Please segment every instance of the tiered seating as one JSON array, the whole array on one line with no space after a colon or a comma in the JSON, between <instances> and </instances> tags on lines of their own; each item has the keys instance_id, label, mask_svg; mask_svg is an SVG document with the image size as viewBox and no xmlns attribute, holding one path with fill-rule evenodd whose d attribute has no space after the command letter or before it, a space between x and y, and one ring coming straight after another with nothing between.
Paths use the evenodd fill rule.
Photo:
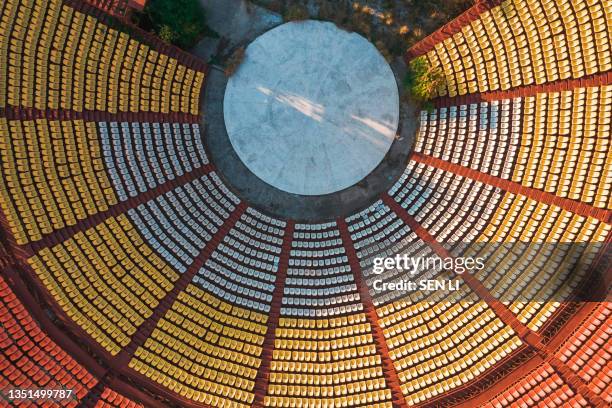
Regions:
<instances>
[{"instance_id":1,"label":"tiered seating","mask_svg":"<svg viewBox=\"0 0 612 408\"><path fill-rule=\"evenodd\" d=\"M95 406L95 408L145 408L144 405L135 402L131 400L111 389L107 387L102 393L99 400Z\"/></svg>"},{"instance_id":2,"label":"tiered seating","mask_svg":"<svg viewBox=\"0 0 612 408\"><path fill-rule=\"evenodd\" d=\"M519 86L545 83L563 79L578 78L610 70L612 66L608 28L605 5L605 1L565 0L554 1L540 0L509 0L484 13L480 17L446 40L437 44L427 55L432 64L442 66L448 84L441 94L452 96L497 90L505 90Z\"/></svg>"},{"instance_id":3,"label":"tiered seating","mask_svg":"<svg viewBox=\"0 0 612 408\"><path fill-rule=\"evenodd\" d=\"M611 165L607 157L610 147L610 106L612 102L612 86L578 88L570 91L543 93L528 97L457 107L443 108L430 114L423 112L421 126L416 146L418 152L518 183L528 187L549 192L558 196L584 202L600 208L607 208L610 204L611 181L609 176Z\"/></svg>"},{"instance_id":4,"label":"tiered seating","mask_svg":"<svg viewBox=\"0 0 612 408\"><path fill-rule=\"evenodd\" d=\"M7 390L12 389L72 389L74 394L70 399L58 401L55 406L76 407L78 403L97 382L94 377L48 337L30 315L8 286L4 279L0 277L0 391L0 405L7 406L49 406L47 401L40 400L32 401L22 400L11 403L8 399Z\"/></svg>"},{"instance_id":5,"label":"tiered seating","mask_svg":"<svg viewBox=\"0 0 612 408\"><path fill-rule=\"evenodd\" d=\"M202 171L180 186L181 177L208 164L199 124L195 124L204 75L146 44L147 34L129 36L130 29L76 2L57 0L5 0L0 6L0 166L0 206L18 245L39 241L42 248L27 261L60 310L111 355L129 358L129 366L157 387L164 387L183 398L210 406L251 406L264 390L266 407L392 406L388 379L397 376L407 404L447 404L438 397L472 386L524 347L522 340L493 310L462 281L458 291L376 291L372 282L457 278L449 271L421 267L414 275L395 268L378 275L373 272L375 259L405 255L418 259L435 257L431 237L456 256L485 257L487 266L473 275L530 329L543 331L562 301L574 294L611 228L609 224L411 160L388 196L346 219L351 243L335 223L296 224L289 238L285 222L245 207L214 172ZM422 113L416 152L503 179L601 209L611 207L610 115L612 85L581 88L568 89L502 100L453 106ZM604 0L508 0L484 13L426 55L433 64L442 67L448 81L441 95L457 96L588 77L611 70L610 9ZM61 404L75 407L97 381L43 333L0 277L0 391L10 388L72 388L77 397ZM611 305L602 302L553 354L604 399L612 404L610 329ZM588 406L587 398L570 386L545 362L484 406ZM98 407L143 407L107 387L94 390L88 401L102 391ZM377 310L365 309L354 273L362 273ZM186 288L163 301L186 271L196 274ZM360 271L351 270L346 244L355 247ZM387 351L395 369L384 372L380 350ZM406 214L394 212L397 203L432 236L415 227ZM274 342L269 369L261 360L273 338ZM115 0L87 0L103 8L112 8ZM130 371L108 372L118 382L130 376ZM286 272L281 302L273 294ZM128 199L130 210L113 217ZM105 367L107 355L92 347ZM256 379L269 386L255 391ZM0 405L12 405L1 392ZM23 406L47 406L39 401ZM290 253L282 248L291 239Z\"/></svg>"},{"instance_id":6,"label":"tiered seating","mask_svg":"<svg viewBox=\"0 0 612 408\"><path fill-rule=\"evenodd\" d=\"M249 207L229 232L194 278L194 282L210 293L232 304L260 312L269 313L280 257L286 223L264 215Z\"/></svg>"},{"instance_id":7,"label":"tiered seating","mask_svg":"<svg viewBox=\"0 0 612 408\"><path fill-rule=\"evenodd\" d=\"M483 302L479 302L474 294L462 288L466 295L461 302L437 299L433 302L417 302L399 301L379 308L380 324L385 335L387 344L401 383L401 388L409 405L416 404L445 393L472 380L493 367L501 360L523 344L509 326L504 325L491 309Z\"/></svg>"},{"instance_id":8,"label":"tiered seating","mask_svg":"<svg viewBox=\"0 0 612 408\"><path fill-rule=\"evenodd\" d=\"M215 173L211 173L182 186L128 211L129 217L146 240L156 252L177 270L182 273L186 271L189 266L235 208L239 201L237 197L227 189Z\"/></svg>"},{"instance_id":9,"label":"tiered seating","mask_svg":"<svg viewBox=\"0 0 612 408\"><path fill-rule=\"evenodd\" d=\"M612 305L608 302L603 302L598 304L594 311L590 314L559 348L556 353L557 357L573 370L598 394L608 403L612 403L612 351L610 347L610 339L612 332L610 325L610 317L612 310Z\"/></svg>"},{"instance_id":10,"label":"tiered seating","mask_svg":"<svg viewBox=\"0 0 612 408\"><path fill-rule=\"evenodd\" d=\"M486 268L475 274L494 297L511 303L509 308L518 315L519 319L534 330L538 330L559 306L559 302L567 300L581 282L602 242L610 231L610 225L563 210L558 207L537 202L523 196L506 193L490 222L478 240L482 245L476 245L464 256L479 256L486 259ZM506 243L502 245L494 245L485 243Z\"/></svg>"},{"instance_id":11,"label":"tiered seating","mask_svg":"<svg viewBox=\"0 0 612 408\"><path fill-rule=\"evenodd\" d=\"M559 302L567 300L581 282L601 242L607 236L610 226L593 218L587 218L519 196L507 193L502 197L501 190L420 164L411 163L397 184L390 190L390 194L424 227L440 242L448 242L456 256L483 257L487 267L475 274L496 297L512 303L511 309L518 314L520 319L535 330L539 329L559 306ZM549 243L544 245L525 245L516 242ZM464 252L469 242L480 242ZM507 242L503 245L487 244Z\"/></svg>"},{"instance_id":12,"label":"tiered seating","mask_svg":"<svg viewBox=\"0 0 612 408\"><path fill-rule=\"evenodd\" d=\"M548 363L544 363L531 372L498 395L480 406L484 408L521 407L586 407L590 406L587 401L581 394L577 393L566 383L565 383Z\"/></svg>"},{"instance_id":13,"label":"tiered seating","mask_svg":"<svg viewBox=\"0 0 612 408\"><path fill-rule=\"evenodd\" d=\"M41 109L65 109L77 111L138 112L173 112L198 114L200 92L204 79L204 74L185 67L174 58L169 57L131 38L128 34L109 27L95 18L73 9L59 0L16 1L10 0L2 10L2 21L0 35L3 39L0 54L0 76L8 78L6 93L0 93L0 107L17 106Z\"/></svg>"},{"instance_id":14,"label":"tiered seating","mask_svg":"<svg viewBox=\"0 0 612 408\"><path fill-rule=\"evenodd\" d=\"M209 163L202 143L199 125L195 124L181 123L98 122L104 157L108 171L121 202L148 190L202 166Z\"/></svg>"},{"instance_id":15,"label":"tiered seating","mask_svg":"<svg viewBox=\"0 0 612 408\"><path fill-rule=\"evenodd\" d=\"M415 151L456 164L505 179L510 179L518 151L520 147L522 108L522 97L511 100L484 102L477 104L455 106L434 110L429 114L423 110L421 114L421 123L415 147Z\"/></svg>"},{"instance_id":16,"label":"tiered seating","mask_svg":"<svg viewBox=\"0 0 612 408\"><path fill-rule=\"evenodd\" d=\"M44 119L32 121L7 120L0 117L0 132L3 136L0 142L0 161L1 165L0 186L0 202L16 241L21 244L42 239L43 235L74 224L100 211L104 211L117 202L116 198L105 170L95 125L81 121L51 121Z\"/></svg>"},{"instance_id":17,"label":"tiered seating","mask_svg":"<svg viewBox=\"0 0 612 408\"><path fill-rule=\"evenodd\" d=\"M254 379L261 361L260 357L266 331L267 316L226 302L212 295L195 285L189 285L172 306L142 347L137 350L135 356L130 363L130 367L168 388L187 398L216 407L228 406L249 407L253 400Z\"/></svg>"},{"instance_id":18,"label":"tiered seating","mask_svg":"<svg viewBox=\"0 0 612 408\"><path fill-rule=\"evenodd\" d=\"M373 273L375 258L395 257L397 254L417 257L434 255L431 248L417 237L381 200L360 212L345 219L360 262L361 269L375 306L387 303L401 297L418 295L419 294L399 291L375 290L373 282L376 278L386 282L395 282L411 278L406 271L388 270L379 275ZM416 276L425 277L428 271L419 270Z\"/></svg>"},{"instance_id":19,"label":"tiered seating","mask_svg":"<svg viewBox=\"0 0 612 408\"><path fill-rule=\"evenodd\" d=\"M144 242L126 216L122 215L116 218L110 218L103 224L79 233L50 249L46 248L28 260L40 279L67 315L110 353L115 356L129 342L131 337L146 318L150 316L161 300L172 288L179 275L152 251Z\"/></svg>"},{"instance_id":20,"label":"tiered seating","mask_svg":"<svg viewBox=\"0 0 612 408\"><path fill-rule=\"evenodd\" d=\"M444 393L473 379L520 346L521 342L510 327L504 325L489 307L463 284L458 292L451 293L441 290L430 293L423 291L385 291L381 294L373 293L380 324L401 383L402 390L409 404L416 404L437 395ZM405 254L414 258L436 257L429 246L422 241L387 207L379 202L358 214L347 218L347 223L365 274L371 271L372 256L386 257ZM414 281L439 278L447 280L453 277L448 271L420 270L412 277L406 272L390 271L377 276L386 283L399 279L408 279ZM406 196L400 188L408 180L404 176L393 189L400 203Z\"/></svg>"},{"instance_id":21,"label":"tiered seating","mask_svg":"<svg viewBox=\"0 0 612 408\"><path fill-rule=\"evenodd\" d=\"M340 235L335 222L324 224L297 224L295 227L281 310L281 316L308 317L312 318L334 316L362 311L363 307Z\"/></svg>"},{"instance_id":22,"label":"tiered seating","mask_svg":"<svg viewBox=\"0 0 612 408\"><path fill-rule=\"evenodd\" d=\"M435 237L438 242L445 243L457 252L463 243L472 242L484 228L498 204L502 194L500 190L488 185L419 163L410 161L405 172L391 189L389 193L419 224L425 228Z\"/></svg>"},{"instance_id":23,"label":"tiered seating","mask_svg":"<svg viewBox=\"0 0 612 408\"><path fill-rule=\"evenodd\" d=\"M612 164L609 158L611 133L612 86L604 86L597 88L581 88L557 93L541 94L524 99L523 132L520 149L514 170L512 180L526 186L549 192L558 196L584 202L600 208L610 208L611 200L612 180L610 176Z\"/></svg>"},{"instance_id":24,"label":"tiered seating","mask_svg":"<svg viewBox=\"0 0 612 408\"><path fill-rule=\"evenodd\" d=\"M364 314L359 313L341 317L313 319L287 318L281 317L277 330L270 375L270 382L264 404L269 407L287 407L304 406L315 407L344 406L391 407L391 393L386 384L381 364L381 357L377 354L370 326Z\"/></svg>"}]
</instances>

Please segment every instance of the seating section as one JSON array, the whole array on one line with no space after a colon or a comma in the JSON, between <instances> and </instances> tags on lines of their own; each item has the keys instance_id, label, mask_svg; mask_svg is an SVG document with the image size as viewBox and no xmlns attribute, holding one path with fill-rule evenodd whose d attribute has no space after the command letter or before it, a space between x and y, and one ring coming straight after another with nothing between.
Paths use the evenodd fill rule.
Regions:
<instances>
[{"instance_id":1,"label":"seating section","mask_svg":"<svg viewBox=\"0 0 612 408\"><path fill-rule=\"evenodd\" d=\"M319 407L339 406L346 407L391 407L391 392L386 383L384 378L380 355L377 355L371 328L363 312L340 317L311 319L281 317L277 328L267 396L264 401L264 405L270 407L294 407L298 406Z\"/></svg>"},{"instance_id":2,"label":"seating section","mask_svg":"<svg viewBox=\"0 0 612 408\"><path fill-rule=\"evenodd\" d=\"M73 398L58 401L56 406L69 407L76 407L78 403L97 382L95 378L47 336L33 319L24 306L16 297L4 279L0 276L0 391L0 406L47 406L43 400L21 400L10 403L6 390L11 389L73 389Z\"/></svg>"},{"instance_id":3,"label":"seating section","mask_svg":"<svg viewBox=\"0 0 612 408\"><path fill-rule=\"evenodd\" d=\"M445 107L429 112L423 111L421 115L420 128L417 135L415 151L421 153L482 172L505 179L511 179L514 166L520 146L521 138L521 125L524 112L522 108L522 98L516 98L512 100L494 101L475 104Z\"/></svg>"},{"instance_id":4,"label":"seating section","mask_svg":"<svg viewBox=\"0 0 612 408\"><path fill-rule=\"evenodd\" d=\"M455 255L459 255L466 243L473 242L487 224L502 196L501 190L486 184L466 178L420 163L410 161L404 173L395 185L390 189L389 194L422 226L439 242L446 244L447 249L451 250Z\"/></svg>"},{"instance_id":5,"label":"seating section","mask_svg":"<svg viewBox=\"0 0 612 408\"><path fill-rule=\"evenodd\" d=\"M104 158L109 174L120 201L124 201L157 186L209 163L205 153L199 125L195 124L182 123L97 122L99 130Z\"/></svg>"},{"instance_id":6,"label":"seating section","mask_svg":"<svg viewBox=\"0 0 612 408\"><path fill-rule=\"evenodd\" d=\"M360 262L361 271L373 300L375 306L388 303L405 296L419 296L418 292L411 293L392 290L375 290L374 281L378 279L384 282L393 283L409 278L408 272L395 269L387 270L377 276L373 271L375 258L395 257L396 255L421 256L428 256L433 255L431 248L417 237L415 233L406 225L382 201L378 201L369 207L358 213L348 217L346 220L353 244ZM419 269L414 275L424 277L430 272Z\"/></svg>"},{"instance_id":7,"label":"seating section","mask_svg":"<svg viewBox=\"0 0 612 408\"><path fill-rule=\"evenodd\" d=\"M509 306L530 329L537 330L544 325L558 307L560 302L567 301L584 279L590 264L610 230L610 225L563 210L558 207L536 202L524 196L516 196L493 187L421 164L410 162L405 173L389 192L416 221L430 232L438 242L445 243L455 256L485 258L485 268L474 274L480 279L496 298L513 303Z\"/></svg>"},{"instance_id":8,"label":"seating section","mask_svg":"<svg viewBox=\"0 0 612 408\"><path fill-rule=\"evenodd\" d=\"M0 159L1 165L0 186L0 203L14 237L19 244L40 240L44 235L71 225L101 211L105 211L117 201L105 170L95 124L81 121L29 120L8 120L0 117L0 132L3 136L0 142Z\"/></svg>"},{"instance_id":9,"label":"seating section","mask_svg":"<svg viewBox=\"0 0 612 408\"><path fill-rule=\"evenodd\" d=\"M242 203L210 165L198 120L204 73L180 63L171 48L105 12L121 17L127 0L5 0L0 3L0 236L0 271L7 263L32 275L28 285L40 286L44 308L74 336L78 336L108 372L100 385L90 372L99 367L83 367L45 334L10 288L8 278L0 277L0 406L143 407L120 382L138 373L130 387L142 387L148 395L164 389L177 395L159 403L248 408L265 393L265 407L393 407L389 379L397 379L407 405L466 405L465 396L498 377L500 364L514 367L528 347L504 307L541 337L561 362L607 403L612 404L611 305L605 301L581 310L581 321L565 339L557 338L557 317L584 282L612 227L599 216L612 206L611 112L612 88L603 74L612 70L611 37L612 9L606 0L506 0L486 11L428 52L425 58L443 70L446 81L438 96L454 97L576 79L580 81L511 92L513 98L444 98L431 112L422 112L413 159L387 194L363 210L345 217L349 240L343 222L297 223L276 219ZM567 370L553 369L547 350L540 350L541 358L497 385L498 395L478 396L479 407L590 406L592 395L580 395ZM575 214L565 202L507 192L491 185L425 164L423 157L438 159L581 204L580 209L597 208L597 218ZM486 267L461 280L453 271L420 263L414 272L397 267L374 271L379 258L439 259L447 251L454 257L484 257ZM61 401L8 401L5 389L74 389L74 398ZM426 279L457 282L458 290L377 289L377 282L388 284ZM110 360L119 357L128 366L118 369ZM483 301L485 289L501 303ZM34 251L25 268L21 257ZM357 286L362 279L370 295ZM260 379L268 388L256 390Z\"/></svg>"},{"instance_id":10,"label":"seating section","mask_svg":"<svg viewBox=\"0 0 612 408\"><path fill-rule=\"evenodd\" d=\"M474 274L497 299L512 303L508 306L525 323L533 330L538 330L564 301L568 301L588 272L588 268L612 227L593 218L586 218L551 205L540 203L523 196L506 193L499 205L489 224L478 239L481 245L476 244L464 256L485 257L486 268Z\"/></svg>"},{"instance_id":11,"label":"seating section","mask_svg":"<svg viewBox=\"0 0 612 408\"><path fill-rule=\"evenodd\" d=\"M77 234L52 248L45 248L28 261L46 288L66 314L112 355L118 354L145 319L151 316L161 299L172 289L179 275L161 259L146 244L125 215L111 218L104 223Z\"/></svg>"},{"instance_id":12,"label":"seating section","mask_svg":"<svg viewBox=\"0 0 612 408\"><path fill-rule=\"evenodd\" d=\"M211 173L184 185L176 188L156 198L128 211L128 215L138 230L153 249L174 268L181 273L185 272L207 243L223 224L239 202L238 198L228 190L215 173Z\"/></svg>"},{"instance_id":13,"label":"seating section","mask_svg":"<svg viewBox=\"0 0 612 408\"><path fill-rule=\"evenodd\" d=\"M580 394L575 392L554 370L548 363L544 363L532 371L527 375L490 400L480 406L484 408L519 407L541 407L545 406L556 407L586 407L590 406L585 398Z\"/></svg>"},{"instance_id":14,"label":"seating section","mask_svg":"<svg viewBox=\"0 0 612 408\"><path fill-rule=\"evenodd\" d=\"M287 275L281 309L281 315L288 317L304 317L308 318L329 317L362 311L363 307L358 291L338 229L335 222L323 224L296 224L294 231Z\"/></svg>"},{"instance_id":15,"label":"seating section","mask_svg":"<svg viewBox=\"0 0 612 408\"><path fill-rule=\"evenodd\" d=\"M254 398L253 388L257 369L261 363L262 346L267 328L267 315L242 308L219 299L195 285L191 284L181 293L164 318L161 319L151 336L142 347L138 348L130 363L130 367L186 398L215 407L228 406L245 407L250 406Z\"/></svg>"},{"instance_id":16,"label":"seating section","mask_svg":"<svg viewBox=\"0 0 612 408\"><path fill-rule=\"evenodd\" d=\"M199 98L205 75L188 68L178 62L175 58L169 57L132 38L125 32L109 26L97 19L67 6L60 0L38 0L24 1L8 0L2 10L0 35L3 39L0 51L0 75L8 80L0 93L0 108L8 106L40 109L64 109L80 112L87 111L120 112L189 113L195 115L199 114Z\"/></svg>"},{"instance_id":17,"label":"seating section","mask_svg":"<svg viewBox=\"0 0 612 408\"><path fill-rule=\"evenodd\" d=\"M439 299L429 302L414 302L401 300L378 308L379 322L384 333L390 356L393 361L401 383L401 388L409 405L414 405L448 392L469 382L488 370L494 369L496 364L522 346L522 342L509 326L505 325L485 303L479 300L475 294L463 288L464 296L462 302Z\"/></svg>"},{"instance_id":18,"label":"seating section","mask_svg":"<svg viewBox=\"0 0 612 408\"><path fill-rule=\"evenodd\" d=\"M508 326L504 325L491 309L463 284L458 291L451 293L447 290L421 291L382 290L379 294L369 284L389 352L397 371L403 393L409 404L417 404L467 383L521 346L521 341ZM406 255L412 258L427 258L436 256L429 247L382 202L378 202L361 212L346 219L365 277L372 273L373 257L393 257L397 254ZM404 279L415 281L426 279L453 279L449 271L421 269L412 276L406 271L391 270L376 276L386 283ZM402 201L408 197L402 193L402 186L410 182L408 177L402 177L393 190L397 200L410 209L412 201ZM428 197L427 192L422 192L424 197ZM431 197L436 197L433 191Z\"/></svg>"},{"instance_id":19,"label":"seating section","mask_svg":"<svg viewBox=\"0 0 612 408\"><path fill-rule=\"evenodd\" d=\"M610 347L610 339L612 332L610 325L610 316L612 312L612 305L608 302L602 302L597 304L594 310L567 339L559 348L556 353L557 357L584 380L587 384L609 404L612 404L612 351Z\"/></svg>"},{"instance_id":20,"label":"seating section","mask_svg":"<svg viewBox=\"0 0 612 408\"><path fill-rule=\"evenodd\" d=\"M235 225L223 239L202 268L198 272L193 281L206 291L233 305L262 313L269 313L278 270L286 223L262 214L252 208L248 208Z\"/></svg>"},{"instance_id":21,"label":"seating section","mask_svg":"<svg viewBox=\"0 0 612 408\"><path fill-rule=\"evenodd\" d=\"M612 66L612 59L610 49L609 18L605 0L560 0L556 1L540 0L508 0L486 12L453 36L438 44L426 55L433 65L442 67L447 84L440 94L451 96L508 89L520 86L546 83L564 79L579 78L610 70Z\"/></svg>"},{"instance_id":22,"label":"seating section","mask_svg":"<svg viewBox=\"0 0 612 408\"><path fill-rule=\"evenodd\" d=\"M610 193L612 181L609 175L612 165L607 157L610 149L611 129L610 111L612 103L612 86L601 86L557 92L544 93L507 100L442 108L429 114L423 111L415 151L498 177L520 183L524 186L548 192L558 196L584 202L599 208L608 208L611 203Z\"/></svg>"},{"instance_id":23,"label":"seating section","mask_svg":"<svg viewBox=\"0 0 612 408\"><path fill-rule=\"evenodd\" d=\"M95 406L95 408L145 408L144 405L135 402L131 400L111 389L107 387L102 393L99 400Z\"/></svg>"},{"instance_id":24,"label":"seating section","mask_svg":"<svg viewBox=\"0 0 612 408\"><path fill-rule=\"evenodd\" d=\"M610 195L612 188L612 162L610 158L612 85L599 87L579 88L569 91L535 95L537 96L524 98L523 131L520 148L513 173L512 180L524 186L546 191L562 197L584 202L600 208L609 208L612 203Z\"/></svg>"}]
</instances>

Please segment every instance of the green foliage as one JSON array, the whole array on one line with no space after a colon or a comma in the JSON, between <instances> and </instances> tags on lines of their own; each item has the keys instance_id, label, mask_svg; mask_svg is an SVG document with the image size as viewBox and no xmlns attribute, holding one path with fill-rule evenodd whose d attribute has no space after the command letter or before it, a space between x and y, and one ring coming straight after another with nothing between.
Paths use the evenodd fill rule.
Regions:
<instances>
[{"instance_id":1,"label":"green foliage","mask_svg":"<svg viewBox=\"0 0 612 408\"><path fill-rule=\"evenodd\" d=\"M405 89L417 100L423 103L429 101L438 95L439 89L444 85L445 79L443 71L438 67L432 67L424 55L415 59L410 62L404 82Z\"/></svg>"},{"instance_id":2,"label":"green foliage","mask_svg":"<svg viewBox=\"0 0 612 408\"><path fill-rule=\"evenodd\" d=\"M176 33L167 25L162 25L158 33L159 38L163 41L168 43L172 43L177 37L177 33Z\"/></svg>"},{"instance_id":3,"label":"green foliage","mask_svg":"<svg viewBox=\"0 0 612 408\"><path fill-rule=\"evenodd\" d=\"M149 19L155 31L162 40L172 43L184 49L189 49L193 47L201 37L214 33L207 26L204 12L198 0L150 0L145 9L145 13Z\"/></svg>"},{"instance_id":4,"label":"green foliage","mask_svg":"<svg viewBox=\"0 0 612 408\"><path fill-rule=\"evenodd\" d=\"M309 14L307 8L300 4L295 4L288 7L283 16L285 21L300 21L305 20L309 18Z\"/></svg>"}]
</instances>

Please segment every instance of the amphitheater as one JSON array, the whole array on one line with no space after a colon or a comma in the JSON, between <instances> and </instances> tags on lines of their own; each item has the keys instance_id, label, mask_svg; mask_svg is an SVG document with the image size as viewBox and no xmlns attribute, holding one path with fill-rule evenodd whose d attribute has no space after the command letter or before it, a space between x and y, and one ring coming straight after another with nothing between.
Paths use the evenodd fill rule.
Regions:
<instances>
[{"instance_id":1,"label":"amphitheater","mask_svg":"<svg viewBox=\"0 0 612 408\"><path fill-rule=\"evenodd\" d=\"M608 407L612 402L610 223L611 216L612 4L605 0L482 0L406 52L406 62L422 55L444 71L446 86L434 100L435 110L417 113L411 149L395 168L397 175L382 189L333 215L293 217L254 202L224 170L223 158L209 151L217 135L209 129L205 96L212 67L133 25L118 12L125 2L108 0L4 0L0 2L0 271L0 406L58 407ZM354 163L366 146L347 147L334 185L284 179L284 175L315 171L326 163L310 156L289 172L274 170L269 181L287 193L332 194L365 177L396 145L396 95L385 84L383 66L369 85L373 94L384 88L389 105L363 98L352 117L365 123L364 139L372 129L389 138L371 162ZM459 291L406 292L373 290L373 280L398 281L404 276L397 268L373 273L374 259L399 254L451 258L478 256L486 260L484 269L465 273L444 269L419 270L419 277L457 281ZM293 109L280 108L276 117L309 114L304 124L326 126L342 113L268 88L262 90ZM69 399L17 399L9 390L73 390ZM238 105L250 84L246 68L226 85ZM260 157L237 154L262 172ZM228 124L229 137L238 139L244 126ZM332 105L340 90L327 95L309 92ZM333 151L335 144L317 141L310 148ZM249 122L249 107L232 117ZM359 115L388 123L388 128L362 119ZM288 158L270 149L268 158Z\"/></svg>"}]
</instances>

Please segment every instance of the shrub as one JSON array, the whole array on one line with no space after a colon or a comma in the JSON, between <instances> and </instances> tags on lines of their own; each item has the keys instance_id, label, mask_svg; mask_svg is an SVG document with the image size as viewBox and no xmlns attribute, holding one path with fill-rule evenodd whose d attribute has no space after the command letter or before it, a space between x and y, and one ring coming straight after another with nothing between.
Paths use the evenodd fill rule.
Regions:
<instances>
[{"instance_id":1,"label":"shrub","mask_svg":"<svg viewBox=\"0 0 612 408\"><path fill-rule=\"evenodd\" d=\"M439 89L444 85L445 79L444 73L439 67L435 67L431 65L425 56L421 56L411 61L408 68L408 71L404 80L404 85L407 91L417 100L423 103L429 101L438 95Z\"/></svg>"},{"instance_id":2,"label":"shrub","mask_svg":"<svg viewBox=\"0 0 612 408\"><path fill-rule=\"evenodd\" d=\"M168 25L162 25L159 31L158 35L161 40L168 43L171 43L176 39L177 35Z\"/></svg>"},{"instance_id":3,"label":"shrub","mask_svg":"<svg viewBox=\"0 0 612 408\"><path fill-rule=\"evenodd\" d=\"M288 7L283 16L285 21L300 21L305 20L309 18L309 14L307 8L300 4L295 4Z\"/></svg>"},{"instance_id":4,"label":"shrub","mask_svg":"<svg viewBox=\"0 0 612 408\"><path fill-rule=\"evenodd\" d=\"M207 27L204 12L198 0L150 0L146 7L144 12L158 36L164 40L172 43L184 49L189 49L193 47L202 36L207 35L215 36L217 34Z\"/></svg>"},{"instance_id":5,"label":"shrub","mask_svg":"<svg viewBox=\"0 0 612 408\"><path fill-rule=\"evenodd\" d=\"M227 60L225 66L225 71L224 69L225 74L228 78L234 75L238 70L240 66L244 60L246 54L245 47L238 47Z\"/></svg>"}]
</instances>

